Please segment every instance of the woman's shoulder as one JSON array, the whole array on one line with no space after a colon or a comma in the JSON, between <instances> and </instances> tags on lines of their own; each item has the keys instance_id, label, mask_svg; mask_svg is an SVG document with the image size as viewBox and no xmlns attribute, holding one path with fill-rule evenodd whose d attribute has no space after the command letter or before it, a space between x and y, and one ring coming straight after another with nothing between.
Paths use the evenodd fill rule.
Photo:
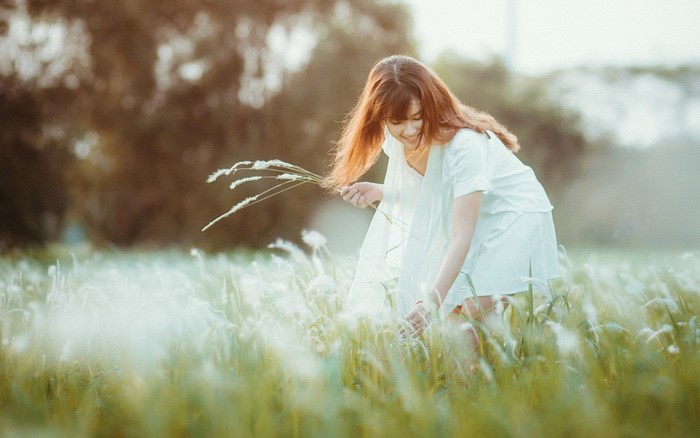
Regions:
<instances>
[{"instance_id":1,"label":"woman's shoulder","mask_svg":"<svg viewBox=\"0 0 700 438\"><path fill-rule=\"evenodd\" d=\"M487 144L489 137L487 133L481 133L468 128L461 128L455 132L451 140L446 145L448 150L451 149L461 149L467 147Z\"/></svg>"},{"instance_id":2,"label":"woman's shoulder","mask_svg":"<svg viewBox=\"0 0 700 438\"><path fill-rule=\"evenodd\" d=\"M459 128L454 134L450 143L460 143L472 141L485 141L489 139L488 131L483 133L469 128Z\"/></svg>"},{"instance_id":3,"label":"woman's shoulder","mask_svg":"<svg viewBox=\"0 0 700 438\"><path fill-rule=\"evenodd\" d=\"M462 167L467 163L483 162L489 155L489 143L487 134L481 133L471 129L463 128L456 131L451 140L444 145L444 162L449 164L446 168L458 168Z\"/></svg>"}]
</instances>

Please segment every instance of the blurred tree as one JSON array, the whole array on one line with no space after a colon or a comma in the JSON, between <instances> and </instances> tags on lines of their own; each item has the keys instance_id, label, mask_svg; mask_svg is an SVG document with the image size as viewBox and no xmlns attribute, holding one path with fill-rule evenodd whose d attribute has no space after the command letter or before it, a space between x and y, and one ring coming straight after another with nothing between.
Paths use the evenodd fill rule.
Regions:
<instances>
[{"instance_id":1,"label":"blurred tree","mask_svg":"<svg viewBox=\"0 0 700 438\"><path fill-rule=\"evenodd\" d=\"M43 112L41 101L48 95L60 93L60 87L40 90L29 86L16 76L0 76L0 251L11 246L31 244L42 244L58 236L67 205L65 169L69 168L73 156L61 144L43 123L48 117Z\"/></svg>"},{"instance_id":2,"label":"blurred tree","mask_svg":"<svg viewBox=\"0 0 700 438\"><path fill-rule=\"evenodd\" d=\"M28 13L32 20L81 24L83 38L72 43L85 45L90 63L80 72L72 69L74 93L59 102L75 136L65 141L76 146L81 157L74 207L91 240L128 246L138 243L193 245L223 247L233 244L263 245L279 235L281 222L296 235L310 213L305 196L321 191L303 191L247 210L201 234L201 227L235 203L234 195L221 185L207 186L204 181L211 171L243 159L278 158L316 169L328 150L327 142L338 129L332 120L340 121L366 76L368 59L409 48L403 7L384 1L301 0L281 2L274 0L169 0L113 2L70 0L27 0ZM274 50L271 40L273 32L283 33L297 27L321 39L308 71L292 77L279 58L288 55ZM365 53L356 41L354 50L345 52L354 37L358 42L375 41L376 47ZM326 90L327 94L297 94L303 90ZM343 70L343 82L338 82L337 72ZM336 96L339 85L344 94ZM281 91L272 84L281 82Z\"/></svg>"},{"instance_id":3,"label":"blurred tree","mask_svg":"<svg viewBox=\"0 0 700 438\"><path fill-rule=\"evenodd\" d=\"M599 108L610 108L603 121L590 117L598 125L596 130L610 139L603 139L607 147L591 148L583 161L579 177L568 185L555 213L558 238L565 244L625 247L632 249L651 248L696 249L700 243L700 222L693 218L700 217L700 201L696 193L700 178L697 168L700 163L700 133L697 116L700 103L700 64L671 66L623 66L591 67L555 72L551 80L570 85L573 93L586 96L587 100L595 102L592 113ZM638 142L626 140L636 138L645 139Z\"/></svg>"},{"instance_id":4,"label":"blurred tree","mask_svg":"<svg viewBox=\"0 0 700 438\"><path fill-rule=\"evenodd\" d=\"M301 158L315 151L325 151L337 137L344 117L354 105L361 91L370 69L378 59L393 53L412 53L406 37L410 32L410 20L403 8L399 6L380 6L366 1L354 4L364 6L354 13L332 22L324 31L309 63L304 70L291 76L283 89L270 100L266 113L268 123L264 131L269 142L279 144L281 148L288 147L288 139L293 138L299 143L293 148L296 156ZM315 164L318 171L324 170L321 160ZM374 22L366 23L367 15L374 17Z\"/></svg>"},{"instance_id":5,"label":"blurred tree","mask_svg":"<svg viewBox=\"0 0 700 438\"><path fill-rule=\"evenodd\" d=\"M435 63L434 68L458 97L466 104L491 114L517 136L522 147L518 154L522 160L533 168L551 196L555 198L559 195L561 189L576 170L579 160L585 149L586 142L580 126L580 115L573 111L566 109L548 97L546 83L543 79L511 76L503 64L497 60L487 64L470 61L446 52Z\"/></svg>"},{"instance_id":6,"label":"blurred tree","mask_svg":"<svg viewBox=\"0 0 700 438\"><path fill-rule=\"evenodd\" d=\"M700 64L687 64L689 65L666 66L612 66L596 69L590 68L581 70L598 77L610 87L618 87L627 91L631 85L642 88L647 95L649 104L654 105L654 111L660 119L666 111L671 110L672 128L665 126L668 133L661 139L665 140L675 137L683 142L697 142L700 137L700 133L696 119L698 101L700 101ZM671 102L666 108L653 97L654 87L658 87L664 83L668 84L670 88L663 91L668 97ZM647 81L639 87L640 79L654 78L659 83L651 84Z\"/></svg>"}]
</instances>

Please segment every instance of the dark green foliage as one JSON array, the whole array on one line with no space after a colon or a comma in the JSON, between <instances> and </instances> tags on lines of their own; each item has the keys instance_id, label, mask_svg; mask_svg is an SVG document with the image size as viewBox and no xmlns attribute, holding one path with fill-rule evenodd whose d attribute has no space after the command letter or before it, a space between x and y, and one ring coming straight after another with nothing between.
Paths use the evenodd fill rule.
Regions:
<instances>
[{"instance_id":1,"label":"dark green foliage","mask_svg":"<svg viewBox=\"0 0 700 438\"><path fill-rule=\"evenodd\" d=\"M265 245L279 236L295 237L313 212L312 204L324 195L318 188L305 187L245 211L201 234L201 228L241 199L267 187L252 184L230 192L224 184L206 185L207 175L236 161L277 158L322 172L330 144L374 60L391 53L409 51L405 7L371 0L349 3L333 0L279 2L243 0L120 2L42 1L28 1L28 11L34 22L81 23L84 31L73 43L86 45L90 66L71 66L78 83L71 94L41 105L61 104L66 129L74 135L64 138L64 146L92 138L94 145L78 164L72 200L73 213L92 241L107 244L194 245L211 248L238 245ZM272 27L292 28L301 23L322 40L306 70L293 75L289 70L281 69L281 91L264 84L266 75L281 68L266 40ZM187 78L180 70L190 62L202 66L200 78ZM364 44L372 39L372 50Z\"/></svg>"},{"instance_id":2,"label":"dark green foliage","mask_svg":"<svg viewBox=\"0 0 700 438\"><path fill-rule=\"evenodd\" d=\"M0 251L12 246L32 244L39 245L56 238L61 226L67 202L64 169L72 162L72 157L60 144L44 133L42 123L43 119L41 99L43 95L55 90L40 90L27 88L17 77L11 76L0 77Z\"/></svg>"}]
</instances>

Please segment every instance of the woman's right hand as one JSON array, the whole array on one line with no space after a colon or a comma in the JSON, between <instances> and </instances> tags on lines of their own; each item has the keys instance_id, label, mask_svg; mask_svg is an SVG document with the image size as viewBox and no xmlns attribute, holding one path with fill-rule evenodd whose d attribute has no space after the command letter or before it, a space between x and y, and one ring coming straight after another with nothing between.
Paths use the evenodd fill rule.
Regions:
<instances>
[{"instance_id":1,"label":"woman's right hand","mask_svg":"<svg viewBox=\"0 0 700 438\"><path fill-rule=\"evenodd\" d=\"M340 193L340 194L345 201L358 208L364 208L371 204L382 200L383 194L383 185L381 184L366 182L358 182L348 186L342 187Z\"/></svg>"}]
</instances>

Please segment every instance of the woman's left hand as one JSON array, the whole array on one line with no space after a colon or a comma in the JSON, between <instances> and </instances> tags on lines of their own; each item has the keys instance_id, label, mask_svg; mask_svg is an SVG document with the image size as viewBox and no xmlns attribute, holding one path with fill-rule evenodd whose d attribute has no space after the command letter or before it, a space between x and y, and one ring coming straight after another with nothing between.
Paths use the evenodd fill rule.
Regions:
<instances>
[{"instance_id":1,"label":"woman's left hand","mask_svg":"<svg viewBox=\"0 0 700 438\"><path fill-rule=\"evenodd\" d=\"M420 300L406 317L406 319L409 324L408 332L413 337L419 336L430 323L432 310L429 305L421 301ZM401 334L405 334L405 330L402 329Z\"/></svg>"}]
</instances>

